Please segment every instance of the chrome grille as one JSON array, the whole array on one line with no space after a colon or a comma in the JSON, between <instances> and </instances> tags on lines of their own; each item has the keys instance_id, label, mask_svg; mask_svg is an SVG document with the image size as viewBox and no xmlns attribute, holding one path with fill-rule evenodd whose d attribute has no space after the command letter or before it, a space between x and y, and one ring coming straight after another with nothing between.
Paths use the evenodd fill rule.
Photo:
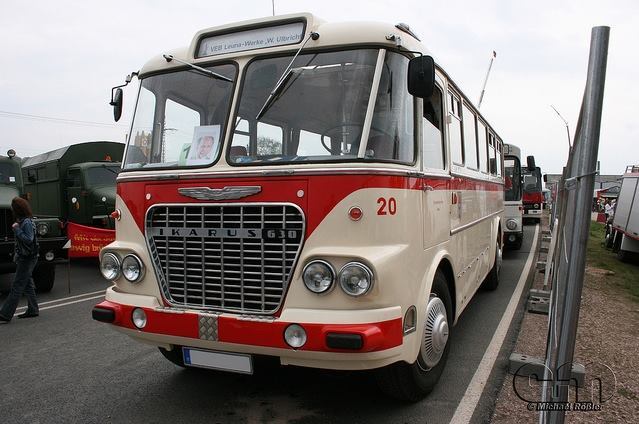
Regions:
<instances>
[{"instance_id":1,"label":"chrome grille","mask_svg":"<svg viewBox=\"0 0 639 424\"><path fill-rule=\"evenodd\" d=\"M158 279L165 298L171 305L207 309L256 313L274 313L280 305L302 244L305 226L303 214L298 207L290 204L255 204L191 205L157 205L148 210L146 222L146 235Z\"/></svg>"}]
</instances>

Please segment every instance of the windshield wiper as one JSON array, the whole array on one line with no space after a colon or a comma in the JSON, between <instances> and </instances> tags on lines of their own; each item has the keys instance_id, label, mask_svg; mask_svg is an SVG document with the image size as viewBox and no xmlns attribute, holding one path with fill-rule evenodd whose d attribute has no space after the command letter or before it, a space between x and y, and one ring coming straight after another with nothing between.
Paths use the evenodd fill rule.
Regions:
<instances>
[{"instance_id":1,"label":"windshield wiper","mask_svg":"<svg viewBox=\"0 0 639 424\"><path fill-rule=\"evenodd\" d=\"M273 103L276 98L280 93L285 84L290 78L293 73L293 69L291 69L293 63L298 56L301 51L305 46L310 39L317 40L319 37L319 33L315 32L311 32L304 42L297 51L292 59L274 86L266 100L260 110L256 116L256 120L258 120L263 116Z\"/></svg>"},{"instance_id":2,"label":"windshield wiper","mask_svg":"<svg viewBox=\"0 0 639 424\"><path fill-rule=\"evenodd\" d=\"M198 66L193 64L174 57L173 55L164 54L163 56L167 62L171 62L173 59L177 62L188 66L204 74L212 77L218 79L226 81L233 83L233 79L204 68Z\"/></svg>"},{"instance_id":3,"label":"windshield wiper","mask_svg":"<svg viewBox=\"0 0 639 424\"><path fill-rule=\"evenodd\" d=\"M114 169L113 169L114 167L103 164L102 167L107 170L108 170L113 173L117 175L119 174L119 171L117 171Z\"/></svg>"}]
</instances>

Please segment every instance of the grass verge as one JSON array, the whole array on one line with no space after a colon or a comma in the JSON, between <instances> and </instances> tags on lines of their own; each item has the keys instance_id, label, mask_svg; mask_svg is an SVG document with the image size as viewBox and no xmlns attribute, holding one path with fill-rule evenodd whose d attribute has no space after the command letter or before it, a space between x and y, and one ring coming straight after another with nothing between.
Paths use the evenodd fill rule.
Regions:
<instances>
[{"instance_id":1,"label":"grass verge","mask_svg":"<svg viewBox=\"0 0 639 424\"><path fill-rule=\"evenodd\" d=\"M591 222L590 231L587 249L587 262L589 266L615 272L614 275L609 275L605 276L605 281L611 285L623 288L629 295L633 301L639 303L639 267L633 264L624 263L617 259L616 254L604 247L603 243L605 235L605 227L602 223Z\"/></svg>"}]
</instances>

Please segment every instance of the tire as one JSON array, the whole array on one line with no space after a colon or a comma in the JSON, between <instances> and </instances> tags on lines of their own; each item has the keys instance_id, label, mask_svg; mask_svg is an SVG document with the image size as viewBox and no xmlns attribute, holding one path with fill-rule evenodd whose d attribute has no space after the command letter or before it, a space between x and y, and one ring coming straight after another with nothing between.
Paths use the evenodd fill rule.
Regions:
<instances>
[{"instance_id":1,"label":"tire","mask_svg":"<svg viewBox=\"0 0 639 424\"><path fill-rule=\"evenodd\" d=\"M186 368L186 366L183 361L182 350L181 346L176 346L174 345L172 350L167 350L161 347L158 348L162 355L171 362L179 367Z\"/></svg>"},{"instance_id":2,"label":"tire","mask_svg":"<svg viewBox=\"0 0 639 424\"><path fill-rule=\"evenodd\" d=\"M512 245L512 249L515 250L520 250L523 244L523 235L522 237L518 237L514 244Z\"/></svg>"},{"instance_id":3,"label":"tire","mask_svg":"<svg viewBox=\"0 0 639 424\"><path fill-rule=\"evenodd\" d=\"M378 385L382 392L390 396L404 401L415 402L421 400L432 391L440 377L447 361L450 343L450 328L449 323L453 322L451 297L444 274L439 269L435 275L427 309L424 314L432 313L432 317L436 319L435 325L439 321L438 342L433 343L432 330L433 326L426 325L422 337L421 347L416 361L411 364L400 362L387 366L375 371L375 377ZM433 348L437 343L440 347L430 351L430 356L425 347L427 343ZM442 308L446 309L443 315ZM437 352L433 358L433 352ZM427 338L431 339L427 342Z\"/></svg>"},{"instance_id":4,"label":"tire","mask_svg":"<svg viewBox=\"0 0 639 424\"><path fill-rule=\"evenodd\" d=\"M482 289L490 291L496 290L499 284L499 276L501 268L502 258L502 249L498 240L496 244L496 249L495 260L491 269L483 282L481 286Z\"/></svg>"},{"instance_id":5,"label":"tire","mask_svg":"<svg viewBox=\"0 0 639 424\"><path fill-rule=\"evenodd\" d=\"M32 277L35 285L36 291L42 293L46 293L51 291L55 281L55 264L47 263L38 263L32 273Z\"/></svg>"}]
</instances>

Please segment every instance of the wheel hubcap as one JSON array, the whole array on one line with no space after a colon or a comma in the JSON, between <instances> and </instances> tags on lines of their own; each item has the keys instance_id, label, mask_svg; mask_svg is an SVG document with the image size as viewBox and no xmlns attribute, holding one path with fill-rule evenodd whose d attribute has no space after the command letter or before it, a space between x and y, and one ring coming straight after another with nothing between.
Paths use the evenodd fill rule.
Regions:
<instances>
[{"instance_id":1,"label":"wheel hubcap","mask_svg":"<svg viewBox=\"0 0 639 424\"><path fill-rule=\"evenodd\" d=\"M447 320L446 310L444 305L440 298L436 297L431 297L427 306L426 317L426 322L421 352L421 359L428 369L432 368L438 364L442 356L446 346L449 334L449 330Z\"/></svg>"}]
</instances>

